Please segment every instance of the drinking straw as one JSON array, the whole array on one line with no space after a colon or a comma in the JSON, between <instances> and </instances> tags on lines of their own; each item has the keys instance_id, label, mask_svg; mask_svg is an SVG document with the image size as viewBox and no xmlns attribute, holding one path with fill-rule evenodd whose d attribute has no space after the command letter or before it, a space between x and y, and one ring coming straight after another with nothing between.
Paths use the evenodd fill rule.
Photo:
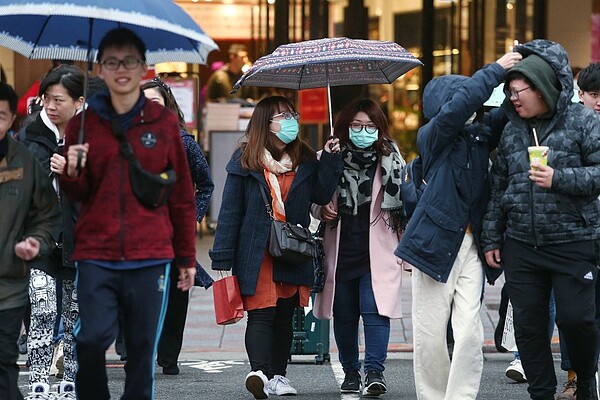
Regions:
<instances>
[{"instance_id":1,"label":"drinking straw","mask_svg":"<svg viewBox=\"0 0 600 400\"><path fill-rule=\"evenodd\" d=\"M537 136L536 129L534 128L532 128L533 132L533 134L536 146L539 146L538 138Z\"/></svg>"}]
</instances>

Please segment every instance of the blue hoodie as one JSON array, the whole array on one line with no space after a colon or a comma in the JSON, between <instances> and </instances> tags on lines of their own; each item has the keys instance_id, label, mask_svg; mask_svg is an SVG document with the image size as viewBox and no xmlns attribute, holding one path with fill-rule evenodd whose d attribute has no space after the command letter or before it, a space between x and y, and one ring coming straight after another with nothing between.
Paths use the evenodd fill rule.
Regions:
<instances>
[{"instance_id":1,"label":"blue hoodie","mask_svg":"<svg viewBox=\"0 0 600 400\"><path fill-rule=\"evenodd\" d=\"M489 154L496 146L505 123L502 111L498 109L486 114L483 118L467 124L473 114L482 108L483 104L490 96L494 88L504 80L506 72L498 63L486 65L470 78L456 75L441 76L428 83L423 93L423 113L428 122L418 130L417 144L426 171L437 157L445 157L439 168L429 176L428 185L421 198L398 246L395 254L437 281L446 282L450 273L467 229L470 226L490 283L494 282L501 272L487 267L481 252L480 242L481 224L487 201Z\"/></svg>"}]
</instances>

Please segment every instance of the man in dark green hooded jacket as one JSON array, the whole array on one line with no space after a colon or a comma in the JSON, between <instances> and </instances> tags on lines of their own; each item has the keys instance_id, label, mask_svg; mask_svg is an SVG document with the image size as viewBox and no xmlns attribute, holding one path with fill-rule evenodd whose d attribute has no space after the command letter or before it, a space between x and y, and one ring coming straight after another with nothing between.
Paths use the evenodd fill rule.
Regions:
<instances>
[{"instance_id":1,"label":"man in dark green hooded jacket","mask_svg":"<svg viewBox=\"0 0 600 400\"><path fill-rule=\"evenodd\" d=\"M556 305L556 322L564 337L573 367L578 377L577 400L598 399L595 377L596 368L597 328L595 324L595 285L600 246L600 122L591 110L571 102L573 91L573 79L566 50L558 44L545 40L535 40L514 49L523 55L524 59L508 72L505 85L506 99L503 106L509 121L503 132L492 171L492 193L483 222L482 246L489 266L504 266L507 288L513 307L516 340L529 386L528 390L532 399L554 400L557 383L547 329L550 292L554 290ZM528 146L548 146L547 166L528 160Z\"/></svg>"}]
</instances>

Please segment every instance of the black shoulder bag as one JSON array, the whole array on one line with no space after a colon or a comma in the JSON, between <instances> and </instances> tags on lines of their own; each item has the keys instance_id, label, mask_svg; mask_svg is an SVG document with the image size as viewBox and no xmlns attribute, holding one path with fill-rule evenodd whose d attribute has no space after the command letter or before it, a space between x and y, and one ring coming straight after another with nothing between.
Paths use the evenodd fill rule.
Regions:
<instances>
[{"instance_id":1,"label":"black shoulder bag","mask_svg":"<svg viewBox=\"0 0 600 400\"><path fill-rule=\"evenodd\" d=\"M275 258L285 263L292 264L298 264L311 261L313 257L314 247L314 240L310 230L299 225L293 225L287 222L280 221L275 219L270 202L263 185L259 183L261 192L271 223L269 243L269 253Z\"/></svg>"},{"instance_id":2,"label":"black shoulder bag","mask_svg":"<svg viewBox=\"0 0 600 400\"><path fill-rule=\"evenodd\" d=\"M159 174L153 174L143 169L138 159L136 159L131 146L125 137L121 129L119 121L114 117L111 121L112 129L119 141L120 152L128 162L131 188L134 194L141 204L149 208L156 208L167 203L170 194L176 181L176 172L170 168Z\"/></svg>"}]
</instances>

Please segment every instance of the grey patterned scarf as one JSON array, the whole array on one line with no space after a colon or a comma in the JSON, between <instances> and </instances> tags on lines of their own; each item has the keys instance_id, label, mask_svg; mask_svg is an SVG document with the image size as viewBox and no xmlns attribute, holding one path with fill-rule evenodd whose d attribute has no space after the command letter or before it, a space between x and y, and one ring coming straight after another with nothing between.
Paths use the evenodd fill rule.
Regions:
<instances>
[{"instance_id":1,"label":"grey patterned scarf","mask_svg":"<svg viewBox=\"0 0 600 400\"><path fill-rule=\"evenodd\" d=\"M370 166L378 161L378 153L373 149L356 149L350 142L342 151L344 166L343 174L340 180L339 187L338 209L340 214L357 215L358 206L372 201L372 181L367 172ZM381 209L388 212L392 218L389 225L396 229L399 222L394 221L396 213L400 217L402 205L399 192L401 179L402 158L393 145L394 150L387 156L381 155L381 174L384 191Z\"/></svg>"}]
</instances>

